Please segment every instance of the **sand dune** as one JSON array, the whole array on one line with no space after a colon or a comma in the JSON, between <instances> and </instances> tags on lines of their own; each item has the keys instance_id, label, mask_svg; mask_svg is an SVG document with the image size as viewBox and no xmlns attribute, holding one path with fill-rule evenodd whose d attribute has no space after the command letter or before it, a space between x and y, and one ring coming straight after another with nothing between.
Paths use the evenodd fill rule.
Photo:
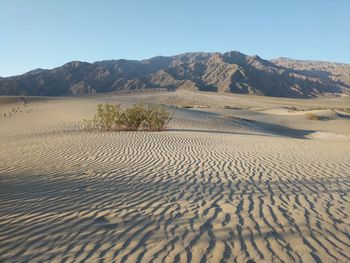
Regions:
<instances>
[{"instance_id":1,"label":"sand dune","mask_svg":"<svg viewBox=\"0 0 350 263\"><path fill-rule=\"evenodd\" d=\"M35 100L25 106L33 112L17 112L0 119L0 258L2 262L227 262L350 262L350 207L349 203L350 179L350 158L349 119L337 116L330 121L309 121L302 115L286 115L276 114L267 109L282 107L283 101L253 97L250 101L239 96L227 96L213 109L211 95L199 93L179 93L136 94L108 97ZM166 103L175 114L167 132L132 132L104 133L80 131L80 119L91 117L96 104L107 100L127 104L140 101L147 102ZM191 109L175 108L182 97L202 107ZM7 112L20 102L16 101L0 105L1 112ZM341 102L331 100L312 103L340 106ZM241 109L222 109L227 102L240 105ZM319 139L314 133L339 134L340 138L330 136ZM290 105L307 104L299 100L287 100Z\"/></svg>"}]
</instances>

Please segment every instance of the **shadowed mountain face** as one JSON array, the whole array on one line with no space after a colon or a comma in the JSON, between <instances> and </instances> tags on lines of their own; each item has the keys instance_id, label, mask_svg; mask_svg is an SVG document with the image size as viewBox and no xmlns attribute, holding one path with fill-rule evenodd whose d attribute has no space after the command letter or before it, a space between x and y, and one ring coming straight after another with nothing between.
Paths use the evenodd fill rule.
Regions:
<instances>
[{"instance_id":1,"label":"shadowed mountain face","mask_svg":"<svg viewBox=\"0 0 350 263\"><path fill-rule=\"evenodd\" d=\"M88 94L98 92L125 91L135 90L154 89L170 90L181 89L249 94L272 96L305 98L314 97L326 93L342 93L350 90L350 65L335 63L327 63L327 67L315 66L326 62L313 62L308 64L303 61L280 59L268 61L256 56L249 56L233 51L222 54L218 53L187 53L170 57L155 57L144 61L121 60L114 60L89 63L76 61L70 62L60 67L50 70L37 69L19 76L0 78L0 95L31 95L54 96Z\"/></svg>"},{"instance_id":2,"label":"shadowed mountain face","mask_svg":"<svg viewBox=\"0 0 350 263\"><path fill-rule=\"evenodd\" d=\"M328 62L322 61L314 61L296 60L282 57L282 58L275 59L271 61L277 65L287 68L293 69L299 73L305 75L318 78L326 82L331 82L329 83L335 82L342 86L343 86L349 89L350 87L350 64Z\"/></svg>"}]
</instances>

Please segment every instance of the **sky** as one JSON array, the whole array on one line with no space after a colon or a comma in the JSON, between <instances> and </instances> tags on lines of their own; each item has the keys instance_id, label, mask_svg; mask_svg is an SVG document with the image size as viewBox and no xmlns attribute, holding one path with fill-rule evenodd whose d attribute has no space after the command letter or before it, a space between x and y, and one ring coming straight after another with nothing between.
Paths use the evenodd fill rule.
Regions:
<instances>
[{"instance_id":1,"label":"sky","mask_svg":"<svg viewBox=\"0 0 350 263\"><path fill-rule=\"evenodd\" d=\"M139 0L16 0L0 0L0 77L22 74L35 68L53 68L74 60L90 62L113 59L144 59L159 55L173 55L186 52L202 51L207 52L224 52L236 50L249 55L258 55L266 60L283 56L297 59L320 60L350 63L350 0Z\"/></svg>"}]
</instances>

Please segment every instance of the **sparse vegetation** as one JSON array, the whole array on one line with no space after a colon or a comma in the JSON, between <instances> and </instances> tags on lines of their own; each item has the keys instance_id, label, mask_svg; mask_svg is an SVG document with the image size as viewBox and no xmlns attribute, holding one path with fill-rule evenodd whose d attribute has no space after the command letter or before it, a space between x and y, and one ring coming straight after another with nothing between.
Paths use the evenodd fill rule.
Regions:
<instances>
[{"instance_id":1,"label":"sparse vegetation","mask_svg":"<svg viewBox=\"0 0 350 263\"><path fill-rule=\"evenodd\" d=\"M206 105L171 105L174 107L181 109L199 109L210 108L210 106Z\"/></svg>"},{"instance_id":2,"label":"sparse vegetation","mask_svg":"<svg viewBox=\"0 0 350 263\"><path fill-rule=\"evenodd\" d=\"M104 104L99 104L97 107L97 112L92 120L84 120L84 125L85 129L90 130L115 131L160 131L164 131L171 118L170 113L160 106L155 106L153 105L145 107L144 105L140 104L134 106L125 110L121 109L120 105Z\"/></svg>"},{"instance_id":3,"label":"sparse vegetation","mask_svg":"<svg viewBox=\"0 0 350 263\"><path fill-rule=\"evenodd\" d=\"M298 108L294 106L289 106L291 107L287 107L288 111L293 112L294 111L298 111Z\"/></svg>"},{"instance_id":4,"label":"sparse vegetation","mask_svg":"<svg viewBox=\"0 0 350 263\"><path fill-rule=\"evenodd\" d=\"M236 107L228 105L226 105L222 108L227 109L240 110L244 109L241 107Z\"/></svg>"},{"instance_id":5,"label":"sparse vegetation","mask_svg":"<svg viewBox=\"0 0 350 263\"><path fill-rule=\"evenodd\" d=\"M305 114L306 118L310 120L323 120L323 121L327 120L331 120L335 118L336 118L336 116L329 113L326 115L324 114L318 115L314 113L310 112L306 113Z\"/></svg>"},{"instance_id":6,"label":"sparse vegetation","mask_svg":"<svg viewBox=\"0 0 350 263\"><path fill-rule=\"evenodd\" d=\"M181 105L180 108L183 108L188 109L193 108L193 106L187 105Z\"/></svg>"},{"instance_id":7,"label":"sparse vegetation","mask_svg":"<svg viewBox=\"0 0 350 263\"><path fill-rule=\"evenodd\" d=\"M322 117L317 115L313 113L306 113L305 115L307 119L312 120L321 120L322 118Z\"/></svg>"},{"instance_id":8,"label":"sparse vegetation","mask_svg":"<svg viewBox=\"0 0 350 263\"><path fill-rule=\"evenodd\" d=\"M322 107L308 107L304 108L298 107L300 108L293 106L288 106L290 107L285 107L290 111L305 111L320 110L332 110L332 108Z\"/></svg>"}]
</instances>

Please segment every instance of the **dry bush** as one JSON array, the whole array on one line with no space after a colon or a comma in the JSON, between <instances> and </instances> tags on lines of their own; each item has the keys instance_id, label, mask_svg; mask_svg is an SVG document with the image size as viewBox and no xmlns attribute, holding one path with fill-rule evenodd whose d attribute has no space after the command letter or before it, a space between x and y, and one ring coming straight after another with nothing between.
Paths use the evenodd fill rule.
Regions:
<instances>
[{"instance_id":1,"label":"dry bush","mask_svg":"<svg viewBox=\"0 0 350 263\"><path fill-rule=\"evenodd\" d=\"M226 105L222 108L226 109L239 110L241 110L245 108L232 106L228 105Z\"/></svg>"},{"instance_id":2,"label":"dry bush","mask_svg":"<svg viewBox=\"0 0 350 263\"><path fill-rule=\"evenodd\" d=\"M322 118L322 117L317 115L313 113L306 113L305 115L307 119L312 120L321 120Z\"/></svg>"},{"instance_id":3,"label":"dry bush","mask_svg":"<svg viewBox=\"0 0 350 263\"><path fill-rule=\"evenodd\" d=\"M150 106L146 107L141 104L136 105L123 111L119 105L104 104L99 104L97 107L97 112L92 120L84 120L84 128L88 130L117 131L136 131L140 130L147 131L164 131L171 118L170 113L163 108L159 106Z\"/></svg>"},{"instance_id":4,"label":"dry bush","mask_svg":"<svg viewBox=\"0 0 350 263\"><path fill-rule=\"evenodd\" d=\"M291 107L287 107L288 111L293 112L294 111L298 111L298 108L294 106L289 106Z\"/></svg>"},{"instance_id":5,"label":"dry bush","mask_svg":"<svg viewBox=\"0 0 350 263\"><path fill-rule=\"evenodd\" d=\"M190 105L182 105L178 107L181 107L179 108L190 109L194 107Z\"/></svg>"}]
</instances>

